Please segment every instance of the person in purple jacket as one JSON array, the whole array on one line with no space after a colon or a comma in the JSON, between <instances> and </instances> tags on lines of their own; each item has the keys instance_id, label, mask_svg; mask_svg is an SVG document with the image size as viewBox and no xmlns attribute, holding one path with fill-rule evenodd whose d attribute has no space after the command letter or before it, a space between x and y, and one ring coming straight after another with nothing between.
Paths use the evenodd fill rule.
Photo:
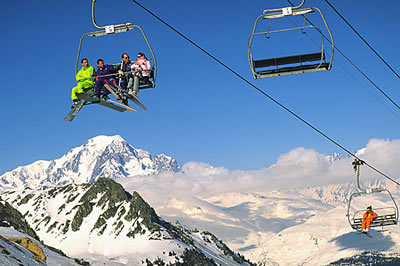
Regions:
<instances>
[{"instance_id":1,"label":"person in purple jacket","mask_svg":"<svg viewBox=\"0 0 400 266\"><path fill-rule=\"evenodd\" d=\"M103 95L102 101L106 101L109 97L107 96L110 92L105 88L104 89L104 84L112 84L116 86L117 84L115 79L113 75L109 75L111 74L115 74L116 73L116 69L111 65L105 65L103 59L99 59L97 60L98 68L96 73L97 75L95 85L95 95L96 99L100 99L100 96Z\"/></svg>"}]
</instances>

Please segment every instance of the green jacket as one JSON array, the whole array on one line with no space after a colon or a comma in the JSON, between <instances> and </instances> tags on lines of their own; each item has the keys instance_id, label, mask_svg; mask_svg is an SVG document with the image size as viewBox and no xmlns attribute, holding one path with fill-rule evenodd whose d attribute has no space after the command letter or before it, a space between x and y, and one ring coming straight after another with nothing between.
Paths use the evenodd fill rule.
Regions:
<instances>
[{"instance_id":1,"label":"green jacket","mask_svg":"<svg viewBox=\"0 0 400 266\"><path fill-rule=\"evenodd\" d=\"M95 72L94 73L94 68L91 66L87 66L89 67L82 67L82 69L78 72L76 76L76 80L79 82L83 82L88 83L94 85L94 83L93 79L88 79L93 77ZM85 79L86 80L81 80L81 79Z\"/></svg>"}]
</instances>

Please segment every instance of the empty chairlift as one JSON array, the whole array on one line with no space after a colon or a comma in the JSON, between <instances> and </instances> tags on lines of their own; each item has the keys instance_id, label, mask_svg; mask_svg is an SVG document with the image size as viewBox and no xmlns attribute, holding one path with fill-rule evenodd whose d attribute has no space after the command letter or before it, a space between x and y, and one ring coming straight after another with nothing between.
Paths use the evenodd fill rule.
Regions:
<instances>
[{"instance_id":1,"label":"empty chairlift","mask_svg":"<svg viewBox=\"0 0 400 266\"><path fill-rule=\"evenodd\" d=\"M257 17L253 30L248 42L248 58L251 70L255 79L278 76L295 74L312 72L330 70L332 64L334 49L333 39L330 31L321 11L317 8L308 8L300 9L304 3L305 0L298 6L279 9L264 10L263 14ZM264 35L263 41L265 44L274 33L283 32L290 34L297 30L298 31L304 33L303 29L312 28L316 29L321 37L321 49L317 52L305 54L285 55L281 57L276 57L263 59L253 58L252 48L254 37L260 35ZM307 15L316 11L320 14L320 15L330 36L331 50L331 54L328 62L326 59L324 47L324 36L321 30L308 22L306 18ZM304 25L286 28L282 28L275 30L271 30L271 23L281 24L278 19L290 16L304 16ZM268 26L266 31L257 31L257 27L261 21L266 22ZM291 45L295 46L297 45L294 40ZM265 47L264 49L268 51L271 47Z\"/></svg>"}]
</instances>

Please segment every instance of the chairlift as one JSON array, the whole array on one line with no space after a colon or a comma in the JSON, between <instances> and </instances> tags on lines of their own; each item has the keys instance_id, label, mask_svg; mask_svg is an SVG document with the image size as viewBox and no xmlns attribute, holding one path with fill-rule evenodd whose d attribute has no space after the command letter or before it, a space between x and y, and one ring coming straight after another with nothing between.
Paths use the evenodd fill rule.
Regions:
<instances>
[{"instance_id":1,"label":"chairlift","mask_svg":"<svg viewBox=\"0 0 400 266\"><path fill-rule=\"evenodd\" d=\"M75 69L75 73L78 74L78 68L81 50L83 41L86 36L97 37L105 36L113 34L129 32L135 29L139 29L150 51L152 56L149 60L153 60L152 66L149 77L144 77L140 79L139 90L151 88L155 88L156 84L157 70L157 64L155 56L150 44L144 32L141 27L130 22L126 23L120 24L101 26L97 25L95 18L95 6L96 0L92 0L92 22L94 26L100 30L83 34L80 39L76 61ZM94 88L85 89L86 96L85 94L77 94L77 96L80 101L71 112L63 119L67 121L72 121L84 105L97 104L107 107L120 112L136 110L118 102L112 101L114 103L103 102L96 100L92 97L90 97L94 95ZM146 110L146 107L142 104L136 99L132 100L142 108ZM110 74L113 75L118 75L116 74Z\"/></svg>"},{"instance_id":2,"label":"chairlift","mask_svg":"<svg viewBox=\"0 0 400 266\"><path fill-rule=\"evenodd\" d=\"M287 7L279 9L274 9L264 10L262 15L258 16L255 22L252 33L249 38L248 43L248 59L251 70L255 79L279 76L312 72L330 70L332 65L334 50L334 45L333 38L325 19L320 9L312 7L300 9L304 4L305 0L303 0L299 6L291 7ZM306 28L314 28L321 36L321 50L314 53L294 55L286 55L282 57L278 57L263 59L254 59L251 48L252 46L254 37L258 35L264 35L266 40L268 41L272 34L280 32L289 32L299 30L302 34ZM319 13L325 25L326 30L329 34L331 42L331 55L329 60L327 63L324 48L324 36L321 30L313 25L309 24L306 24L306 16L316 11ZM304 25L300 26L271 30L271 25L273 21L279 21L279 18L289 17L292 16L304 16ZM257 26L261 20L267 20L268 26L266 31L257 32Z\"/></svg>"},{"instance_id":3,"label":"chairlift","mask_svg":"<svg viewBox=\"0 0 400 266\"><path fill-rule=\"evenodd\" d=\"M356 159L352 164L356 173L357 181L358 191L351 194L348 202L347 215L350 226L354 229L358 231L362 230L362 226L363 214L366 210L357 210L351 213L350 212L354 196L364 196L376 193L384 193L388 195L393 203L392 206L386 206L382 208L375 208L374 211L376 211L378 215L370 224L370 228L377 227L382 227L382 229L386 226L393 225L397 225L398 221L399 212L398 207L392 195L388 189L384 188L361 188L359 179L360 173L360 166L365 163L361 160Z\"/></svg>"},{"instance_id":4,"label":"chairlift","mask_svg":"<svg viewBox=\"0 0 400 266\"><path fill-rule=\"evenodd\" d=\"M148 59L153 61L150 76L148 79L142 79L138 90L150 88L155 88L156 83L157 71L157 64L155 56L152 48L144 32L141 27L130 22L121 24L101 26L98 25L95 20L95 6L96 0L92 0L92 22L94 26L100 30L98 31L86 33L81 37L79 45L78 50L75 68L75 73L78 74L78 68L81 49L83 41L86 36L96 37L105 36L113 34L122 33L130 31L135 29L139 29L152 55L152 58Z\"/></svg>"}]
</instances>

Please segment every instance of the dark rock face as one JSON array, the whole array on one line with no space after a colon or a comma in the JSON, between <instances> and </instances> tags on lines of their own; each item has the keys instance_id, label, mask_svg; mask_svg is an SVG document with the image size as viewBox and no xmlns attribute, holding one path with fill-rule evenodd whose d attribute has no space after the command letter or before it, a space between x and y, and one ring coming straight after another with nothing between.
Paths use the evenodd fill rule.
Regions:
<instances>
[{"instance_id":1,"label":"dark rock face","mask_svg":"<svg viewBox=\"0 0 400 266\"><path fill-rule=\"evenodd\" d=\"M24 216L44 241L54 241L56 248L62 248L57 243L67 243L66 247L77 245L85 250L98 240L103 241L107 235L107 243L112 240L119 252L118 246L121 242L126 243L133 243L137 240L147 245L153 241L165 241L166 250L159 250L160 254L167 255L176 259L173 265L216 265L212 258L216 256L203 253L200 246L209 245L222 251L224 255L218 255L242 264L252 265L240 255L233 252L220 240L209 232L192 231L179 224L174 225L165 221L157 215L154 209L135 191L131 194L125 191L121 185L112 179L108 178L99 178L94 184L71 184L61 187L56 187L39 191L29 190L6 191L1 195L15 207L25 212ZM20 227L24 232L29 232L37 238L36 234L25 221L21 214L10 205L0 199L0 226L3 222L9 226ZM148 260L148 265L164 265L162 259ZM87 243L76 243L77 236L81 239L89 239ZM199 235L193 235L200 233L203 239L199 239ZM4 217L12 219L7 221Z\"/></svg>"},{"instance_id":2,"label":"dark rock face","mask_svg":"<svg viewBox=\"0 0 400 266\"><path fill-rule=\"evenodd\" d=\"M0 196L0 227L14 227L14 229L27 233L27 234L36 239L39 240L39 239L35 232L29 225L26 221L25 219L19 211L15 209L8 203L3 201Z\"/></svg>"},{"instance_id":3,"label":"dark rock face","mask_svg":"<svg viewBox=\"0 0 400 266\"><path fill-rule=\"evenodd\" d=\"M382 254L378 252L364 252L362 253L351 257L345 258L343 258L337 261L331 263L328 265L394 265L400 265L400 254Z\"/></svg>"}]
</instances>

